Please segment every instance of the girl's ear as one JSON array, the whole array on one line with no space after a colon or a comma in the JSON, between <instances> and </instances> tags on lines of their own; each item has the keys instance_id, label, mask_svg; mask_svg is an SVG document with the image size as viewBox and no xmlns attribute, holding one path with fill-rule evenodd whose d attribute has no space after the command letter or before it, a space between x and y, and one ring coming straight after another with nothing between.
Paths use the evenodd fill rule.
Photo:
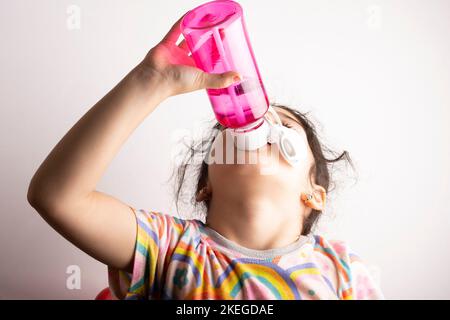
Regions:
<instances>
[{"instance_id":1,"label":"girl's ear","mask_svg":"<svg viewBox=\"0 0 450 320\"><path fill-rule=\"evenodd\" d=\"M308 207L315 210L322 211L325 209L326 201L326 191L323 187L319 185L315 185L314 190L312 194L302 193L301 198L307 207Z\"/></svg>"},{"instance_id":2,"label":"girl's ear","mask_svg":"<svg viewBox=\"0 0 450 320\"><path fill-rule=\"evenodd\" d=\"M202 202L206 200L211 198L212 191L210 185L209 181L208 181L206 186L204 187L196 194L196 198L195 198L197 202Z\"/></svg>"}]
</instances>

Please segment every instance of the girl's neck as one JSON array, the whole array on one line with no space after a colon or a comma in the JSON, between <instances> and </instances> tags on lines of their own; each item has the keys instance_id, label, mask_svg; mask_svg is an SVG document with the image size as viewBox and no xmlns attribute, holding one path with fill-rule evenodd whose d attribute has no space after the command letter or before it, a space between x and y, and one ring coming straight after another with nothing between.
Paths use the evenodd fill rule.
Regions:
<instances>
[{"instance_id":1,"label":"girl's neck","mask_svg":"<svg viewBox=\"0 0 450 320\"><path fill-rule=\"evenodd\" d=\"M273 195L269 196L266 192L264 196L248 195L236 197L224 194L217 193L212 196L206 220L206 225L219 233L229 240L249 249L260 250L274 249L284 247L293 243L299 238L302 227L303 210L300 204L300 198L294 197Z\"/></svg>"}]
</instances>

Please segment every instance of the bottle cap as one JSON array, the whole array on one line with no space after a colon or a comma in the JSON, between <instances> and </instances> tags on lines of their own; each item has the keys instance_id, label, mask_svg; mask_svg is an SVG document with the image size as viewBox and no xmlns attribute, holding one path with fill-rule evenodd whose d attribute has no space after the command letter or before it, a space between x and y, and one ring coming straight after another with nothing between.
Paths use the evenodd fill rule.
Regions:
<instances>
[{"instance_id":1,"label":"bottle cap","mask_svg":"<svg viewBox=\"0 0 450 320\"><path fill-rule=\"evenodd\" d=\"M231 135L235 140L235 144L237 149L242 150L254 151L262 147L268 143L268 138L270 134L270 126L268 122L263 118L256 128L250 128L246 127L245 129L228 129Z\"/></svg>"}]
</instances>

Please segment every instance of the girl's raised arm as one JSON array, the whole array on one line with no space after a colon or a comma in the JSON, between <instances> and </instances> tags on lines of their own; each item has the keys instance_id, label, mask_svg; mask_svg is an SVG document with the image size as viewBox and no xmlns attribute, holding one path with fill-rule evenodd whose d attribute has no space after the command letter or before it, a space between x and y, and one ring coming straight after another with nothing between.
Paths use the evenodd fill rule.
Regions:
<instances>
[{"instance_id":1,"label":"girl's raised arm","mask_svg":"<svg viewBox=\"0 0 450 320\"><path fill-rule=\"evenodd\" d=\"M123 80L95 105L75 124L50 153L34 175L30 183L27 196L29 202L54 229L82 250L98 260L115 268L131 270L136 238L136 221L130 206L115 198L96 190L97 183L118 151L137 126L167 97L205 88L221 88L226 87L239 80L237 73L229 72L219 75L207 74L196 68L184 41L178 45L180 19L159 44L150 51L143 61L126 76Z\"/></svg>"}]
</instances>

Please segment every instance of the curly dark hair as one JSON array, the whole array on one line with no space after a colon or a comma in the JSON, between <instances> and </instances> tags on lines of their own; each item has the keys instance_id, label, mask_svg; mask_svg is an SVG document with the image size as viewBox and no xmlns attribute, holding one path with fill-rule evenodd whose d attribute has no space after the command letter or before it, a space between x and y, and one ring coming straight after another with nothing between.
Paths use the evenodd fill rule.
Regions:
<instances>
[{"instance_id":1,"label":"curly dark hair","mask_svg":"<svg viewBox=\"0 0 450 320\"><path fill-rule=\"evenodd\" d=\"M306 134L309 145L315 160L309 171L310 178L314 177L315 183L321 186L325 189L327 194L334 189L334 184L332 180L331 173L333 165L342 161L354 168L353 164L348 152L337 153L321 143L315 126L308 118L308 113L303 113L295 109L281 104L271 103L271 106L283 109L291 114L303 128ZM183 197L183 189L187 182L188 178L193 178L196 184L195 192L192 197L189 197L190 202L196 209L199 205L204 206L203 211L209 212L210 200L208 199L199 204L195 199L196 195L207 185L208 175L208 164L204 161L200 164L192 164L192 159L199 153L204 154L209 151L216 136L212 132L226 129L220 123L216 123L211 130L211 138L207 141L201 141L193 142L188 146L188 151L184 156L180 166L175 168L172 179L175 179L175 186L174 191L177 210L179 210L179 204ZM313 209L309 216L304 221L301 234L304 235L311 233L319 218L321 211ZM192 170L193 172L191 176L187 172Z\"/></svg>"}]
</instances>

